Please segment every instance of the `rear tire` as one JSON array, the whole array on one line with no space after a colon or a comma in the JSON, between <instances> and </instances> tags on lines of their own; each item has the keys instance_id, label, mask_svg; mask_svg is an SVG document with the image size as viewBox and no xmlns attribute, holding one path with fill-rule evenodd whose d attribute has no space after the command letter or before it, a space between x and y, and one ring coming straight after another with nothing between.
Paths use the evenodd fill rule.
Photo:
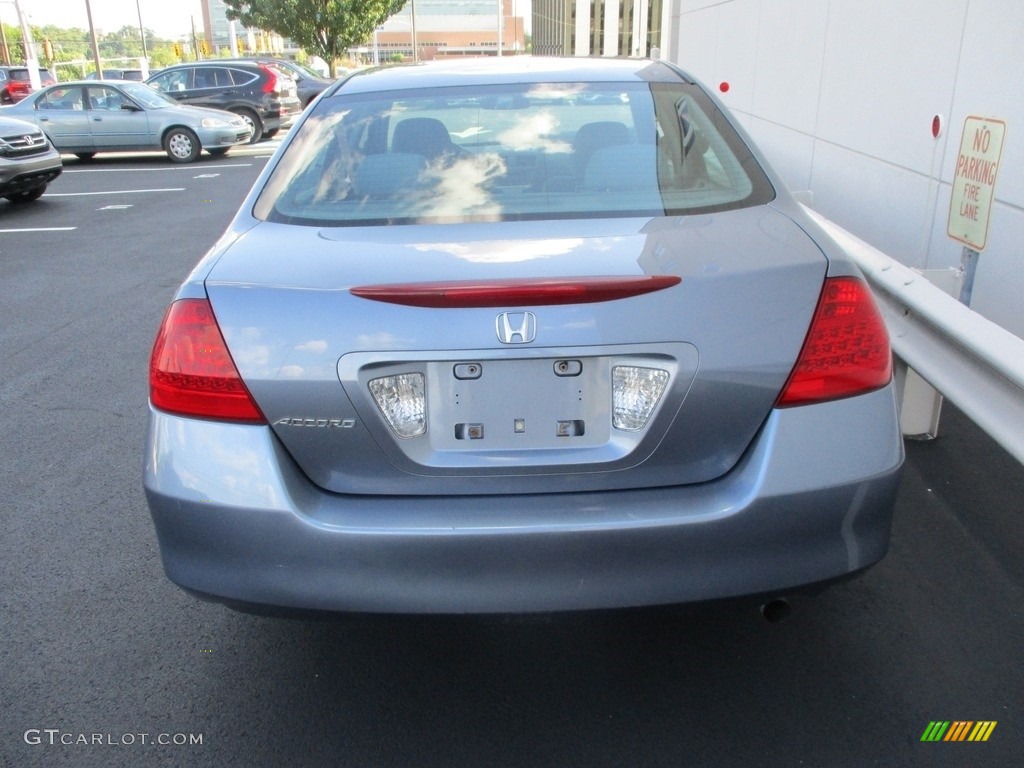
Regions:
<instances>
[{"instance_id":1,"label":"rear tire","mask_svg":"<svg viewBox=\"0 0 1024 768\"><path fill-rule=\"evenodd\" d=\"M45 191L48 185L44 184L30 190L8 194L6 199L15 204L22 204L31 202L40 198Z\"/></svg>"},{"instance_id":2,"label":"rear tire","mask_svg":"<svg viewBox=\"0 0 1024 768\"><path fill-rule=\"evenodd\" d=\"M201 152L201 145L196 134L187 128L180 127L173 129L167 133L164 139L164 148L171 161L178 163L189 163L198 158Z\"/></svg>"},{"instance_id":3,"label":"rear tire","mask_svg":"<svg viewBox=\"0 0 1024 768\"><path fill-rule=\"evenodd\" d=\"M231 111L243 119L247 124L253 128L253 132L249 140L248 144L254 144L262 139L264 130L263 123L257 114L251 110L243 108L238 108Z\"/></svg>"}]
</instances>

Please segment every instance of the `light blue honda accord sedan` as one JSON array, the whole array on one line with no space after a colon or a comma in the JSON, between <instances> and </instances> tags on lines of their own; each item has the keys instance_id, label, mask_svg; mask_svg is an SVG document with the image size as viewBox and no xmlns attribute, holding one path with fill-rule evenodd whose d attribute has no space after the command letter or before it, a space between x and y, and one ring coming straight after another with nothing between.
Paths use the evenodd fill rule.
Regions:
<instances>
[{"instance_id":1,"label":"light blue honda accord sedan","mask_svg":"<svg viewBox=\"0 0 1024 768\"><path fill-rule=\"evenodd\" d=\"M161 323L152 352L144 484L167 576L190 593L244 610L439 613L536 612L680 603L748 595L782 596L855 574L885 556L903 457L887 333L868 289L848 257L807 218L732 117L706 88L670 63L646 60L508 57L365 70L333 85L301 118L267 166L228 229L182 284Z\"/></svg>"}]
</instances>

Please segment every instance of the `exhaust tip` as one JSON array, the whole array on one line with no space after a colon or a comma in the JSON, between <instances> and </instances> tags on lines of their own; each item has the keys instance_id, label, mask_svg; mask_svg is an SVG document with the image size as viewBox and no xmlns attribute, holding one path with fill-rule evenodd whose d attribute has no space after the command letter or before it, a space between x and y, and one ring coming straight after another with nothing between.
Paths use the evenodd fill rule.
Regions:
<instances>
[{"instance_id":1,"label":"exhaust tip","mask_svg":"<svg viewBox=\"0 0 1024 768\"><path fill-rule=\"evenodd\" d=\"M763 617L770 623L776 623L780 622L789 616L791 609L790 604L784 599L779 598L772 600L761 606L760 610Z\"/></svg>"}]
</instances>

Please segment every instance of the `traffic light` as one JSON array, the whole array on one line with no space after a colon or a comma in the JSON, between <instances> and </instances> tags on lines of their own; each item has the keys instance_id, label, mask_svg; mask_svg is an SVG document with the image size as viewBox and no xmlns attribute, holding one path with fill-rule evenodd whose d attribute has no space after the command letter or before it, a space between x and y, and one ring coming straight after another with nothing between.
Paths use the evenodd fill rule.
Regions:
<instances>
[{"instance_id":1,"label":"traffic light","mask_svg":"<svg viewBox=\"0 0 1024 768\"><path fill-rule=\"evenodd\" d=\"M176 57L181 58L182 54L182 47L180 43L173 43L173 52Z\"/></svg>"},{"instance_id":2,"label":"traffic light","mask_svg":"<svg viewBox=\"0 0 1024 768\"><path fill-rule=\"evenodd\" d=\"M206 40L204 39L199 42L201 53L205 56L209 55L209 46Z\"/></svg>"},{"instance_id":3,"label":"traffic light","mask_svg":"<svg viewBox=\"0 0 1024 768\"><path fill-rule=\"evenodd\" d=\"M45 59L52 62L54 57L54 51L52 43L48 39L43 41L43 51Z\"/></svg>"}]
</instances>

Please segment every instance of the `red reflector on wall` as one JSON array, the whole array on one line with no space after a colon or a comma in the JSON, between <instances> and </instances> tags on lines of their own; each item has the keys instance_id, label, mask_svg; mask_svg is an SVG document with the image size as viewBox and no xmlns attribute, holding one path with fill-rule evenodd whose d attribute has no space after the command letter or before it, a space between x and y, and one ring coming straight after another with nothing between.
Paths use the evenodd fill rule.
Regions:
<instances>
[{"instance_id":1,"label":"red reflector on wall","mask_svg":"<svg viewBox=\"0 0 1024 768\"><path fill-rule=\"evenodd\" d=\"M244 384L230 355L218 326L211 306L207 299L183 299L171 304L156 337L150 361L150 399L154 407L179 415L256 423L266 422Z\"/></svg>"},{"instance_id":2,"label":"red reflector on wall","mask_svg":"<svg viewBox=\"0 0 1024 768\"><path fill-rule=\"evenodd\" d=\"M885 386L891 378L892 360L888 336L882 317L866 284L857 278L827 278L797 363L777 402L778 407L800 405L842 398L865 393Z\"/></svg>"},{"instance_id":3,"label":"red reflector on wall","mask_svg":"<svg viewBox=\"0 0 1024 768\"><path fill-rule=\"evenodd\" d=\"M516 279L474 281L449 281L362 286L349 289L353 295L377 301L410 306L433 308L482 308L489 307L558 305L601 302L632 297L674 286L682 281L678 276L617 276L613 277Z\"/></svg>"}]
</instances>

